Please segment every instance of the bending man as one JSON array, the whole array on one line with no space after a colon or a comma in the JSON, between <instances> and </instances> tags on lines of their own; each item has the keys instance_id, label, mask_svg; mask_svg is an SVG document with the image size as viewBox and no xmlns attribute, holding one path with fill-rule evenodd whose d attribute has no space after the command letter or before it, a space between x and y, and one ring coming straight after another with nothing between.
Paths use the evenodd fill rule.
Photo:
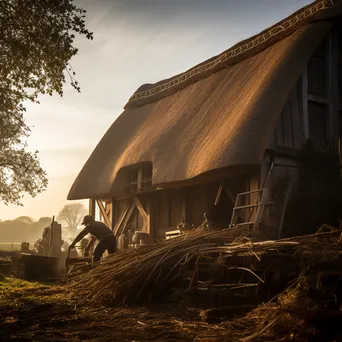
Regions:
<instances>
[{"instance_id":1,"label":"bending man","mask_svg":"<svg viewBox=\"0 0 342 342\"><path fill-rule=\"evenodd\" d=\"M93 256L93 262L99 261L104 252L107 250L109 254L114 254L116 251L116 238L113 233L104 223L96 221L90 215L86 215L83 219L82 225L85 225L85 227L77 236L69 248L74 248L76 244L84 238L87 234L91 234L93 238L91 240L85 249L85 253L89 252L90 247L94 244L95 240L99 240L99 242L95 249Z\"/></svg>"}]
</instances>

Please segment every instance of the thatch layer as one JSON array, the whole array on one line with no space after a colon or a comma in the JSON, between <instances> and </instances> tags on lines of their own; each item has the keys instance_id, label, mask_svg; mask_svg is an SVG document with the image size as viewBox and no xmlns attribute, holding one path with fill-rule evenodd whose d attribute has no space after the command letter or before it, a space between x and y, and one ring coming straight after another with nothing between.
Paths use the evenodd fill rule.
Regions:
<instances>
[{"instance_id":1,"label":"thatch layer","mask_svg":"<svg viewBox=\"0 0 342 342\"><path fill-rule=\"evenodd\" d=\"M289 36L256 55L230 67L221 70L167 97L141 107L126 109L109 129L90 157L72 186L68 199L76 199L96 197L110 197L120 195L121 183L117 175L122 168L149 161L153 164L153 174L152 181L154 185L168 184L192 179L213 170L244 165L258 165L261 160L276 121L292 89L309 59L331 27L332 23L322 22L303 27Z\"/></svg>"}]
</instances>

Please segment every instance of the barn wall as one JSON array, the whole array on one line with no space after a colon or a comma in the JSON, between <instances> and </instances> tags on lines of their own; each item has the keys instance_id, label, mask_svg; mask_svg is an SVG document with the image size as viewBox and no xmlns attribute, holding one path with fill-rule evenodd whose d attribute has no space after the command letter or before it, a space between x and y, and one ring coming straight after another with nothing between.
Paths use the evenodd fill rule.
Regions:
<instances>
[{"instance_id":1,"label":"barn wall","mask_svg":"<svg viewBox=\"0 0 342 342\"><path fill-rule=\"evenodd\" d=\"M182 208L183 198L182 189L169 189L167 190L159 190L153 193L153 205L151 208L151 213L153 224L154 238L159 239L165 238L165 232L176 229L178 224L183 221L183 213Z\"/></svg>"},{"instance_id":2,"label":"barn wall","mask_svg":"<svg viewBox=\"0 0 342 342\"><path fill-rule=\"evenodd\" d=\"M274 131L270 144L273 146L279 146L293 148L301 148L303 143L303 124L302 101L302 79L300 79L292 91L286 104L281 114L277 124Z\"/></svg>"},{"instance_id":3,"label":"barn wall","mask_svg":"<svg viewBox=\"0 0 342 342\"><path fill-rule=\"evenodd\" d=\"M139 198L146 211L148 202L149 204L151 216L151 232L154 239L161 239L165 238L165 232L176 229L179 224L183 222L196 226L201 225L204 221L204 213L206 213L207 218L218 227L227 228L230 222L232 212L237 194L249 190L248 176L244 176L222 181L223 188L216 206L215 202L221 182L219 181L178 189L165 189L153 191L154 192L140 194ZM114 210L113 215L115 223L119 221L131 199L115 199ZM135 209L130 220L128 222L126 229L139 230L143 229L143 220L137 209Z\"/></svg>"},{"instance_id":4,"label":"barn wall","mask_svg":"<svg viewBox=\"0 0 342 342\"><path fill-rule=\"evenodd\" d=\"M325 152L336 155L339 135L342 136L342 129L338 130L338 119L342 123L341 86L337 87L337 83L341 84L342 74L341 49L341 29L334 28L327 36L312 56L297 83L293 89L284 108L279 118L268 147L275 149L282 148L302 149L309 141L316 150Z\"/></svg>"}]
</instances>

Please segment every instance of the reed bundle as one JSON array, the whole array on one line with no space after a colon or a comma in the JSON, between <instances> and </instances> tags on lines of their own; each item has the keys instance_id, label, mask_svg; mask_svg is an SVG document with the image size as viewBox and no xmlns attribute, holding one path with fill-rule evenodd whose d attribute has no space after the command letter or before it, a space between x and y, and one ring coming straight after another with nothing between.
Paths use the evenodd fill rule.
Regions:
<instances>
[{"instance_id":1,"label":"reed bundle","mask_svg":"<svg viewBox=\"0 0 342 342\"><path fill-rule=\"evenodd\" d=\"M298 282L300 278L313 272L325 272L339 266L342 260L342 246L339 239L341 232L336 230L322 231L315 234L274 241L253 241L240 229L236 228L219 231L209 232L198 229L177 238L138 248L121 251L101 261L92 270L75 278L68 284L67 288L78 296L92 302L111 302L120 303L159 299L168 296L177 289L181 290L183 295L206 289L214 290L220 293L225 290L224 294L243 291L249 295L252 288L255 294L260 295L263 289L267 289L264 297L260 296L260 301L271 295L278 293L292 283ZM185 277L189 280L185 288L182 282ZM201 271L205 271L201 280ZM275 291L268 291L273 286Z\"/></svg>"}]
</instances>

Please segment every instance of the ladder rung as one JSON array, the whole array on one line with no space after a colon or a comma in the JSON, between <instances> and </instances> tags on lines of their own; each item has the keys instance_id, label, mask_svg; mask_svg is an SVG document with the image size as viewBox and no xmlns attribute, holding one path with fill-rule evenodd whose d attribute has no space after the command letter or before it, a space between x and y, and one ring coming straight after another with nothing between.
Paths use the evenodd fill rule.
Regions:
<instances>
[{"instance_id":1,"label":"ladder rung","mask_svg":"<svg viewBox=\"0 0 342 342\"><path fill-rule=\"evenodd\" d=\"M264 188L260 189L259 189L247 192L240 193L237 195L246 195L254 193L256 193L264 191Z\"/></svg>"},{"instance_id":2,"label":"ladder rung","mask_svg":"<svg viewBox=\"0 0 342 342\"><path fill-rule=\"evenodd\" d=\"M260 202L255 204L242 206L234 207L233 210L237 210L242 209L255 207L259 206L263 203ZM266 206L269 205L273 205L274 203L275 202L271 202L263 204Z\"/></svg>"},{"instance_id":3,"label":"ladder rung","mask_svg":"<svg viewBox=\"0 0 342 342\"><path fill-rule=\"evenodd\" d=\"M256 204L241 206L235 207L232 209L245 209L255 207L260 206L261 203L256 203Z\"/></svg>"},{"instance_id":4,"label":"ladder rung","mask_svg":"<svg viewBox=\"0 0 342 342\"><path fill-rule=\"evenodd\" d=\"M239 223L235 225L235 227L244 226L249 226L255 223L253 222L242 222L244 223Z\"/></svg>"}]
</instances>

